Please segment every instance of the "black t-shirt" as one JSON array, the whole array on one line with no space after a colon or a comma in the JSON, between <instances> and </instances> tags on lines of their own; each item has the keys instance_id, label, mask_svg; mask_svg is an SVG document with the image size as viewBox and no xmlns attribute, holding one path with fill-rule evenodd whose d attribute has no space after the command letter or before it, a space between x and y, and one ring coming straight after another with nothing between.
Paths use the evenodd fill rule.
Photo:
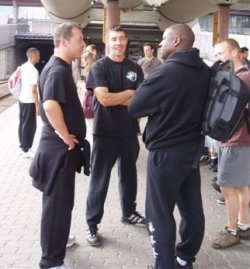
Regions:
<instances>
[{"instance_id":1,"label":"black t-shirt","mask_svg":"<svg viewBox=\"0 0 250 269\"><path fill-rule=\"evenodd\" d=\"M69 133L74 134L78 140L82 141L86 135L86 126L82 109L80 101L77 94L77 90L72 75L71 66L60 58L55 56L52 56L49 61L44 68L41 74L40 79L39 85L40 101L40 112L42 120L44 124L44 130L43 135L46 135L58 137L58 135L54 133L54 129L49 122L46 116L43 108L42 103L47 100L53 100L57 101L60 105L63 113L64 120L69 131Z\"/></svg>"},{"instance_id":2,"label":"black t-shirt","mask_svg":"<svg viewBox=\"0 0 250 269\"><path fill-rule=\"evenodd\" d=\"M122 62L114 62L108 57L104 57L96 62L91 69L87 84L87 89L93 89L97 87L107 87L110 92L117 93L129 89L136 89L143 80L143 73L141 67L137 64L127 59ZM94 98L94 116L95 114L94 123L93 134L98 135L116 137L123 137L136 135L139 129L138 122L137 120L128 114L127 106L118 105L106 107L102 106L96 98Z\"/></svg>"}]
</instances>

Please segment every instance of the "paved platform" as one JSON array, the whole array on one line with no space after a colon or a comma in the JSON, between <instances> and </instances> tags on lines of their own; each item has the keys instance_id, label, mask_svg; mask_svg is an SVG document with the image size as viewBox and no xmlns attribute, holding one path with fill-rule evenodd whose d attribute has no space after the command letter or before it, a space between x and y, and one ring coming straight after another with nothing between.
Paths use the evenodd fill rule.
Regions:
<instances>
[{"instance_id":1,"label":"paved platform","mask_svg":"<svg viewBox=\"0 0 250 269\"><path fill-rule=\"evenodd\" d=\"M39 231L41 208L41 193L32 187L28 171L31 160L22 158L18 153L18 140L17 136L18 118L18 106L15 104L0 114L0 224L0 269L37 269L41 252L39 244ZM86 225L85 220L85 205L89 182L89 178L81 174L77 174L76 181L76 188L75 205L72 222L72 233L76 235L77 244L68 250L65 261L69 268L78 269L145 269L147 265L152 264L153 260L152 252L147 232L145 228L126 225L120 222L121 213L119 203L116 166L113 171L106 203L104 217L100 228L100 232L104 239L104 244L100 247L94 247L88 246L85 240ZM206 231L202 247L197 257L197 261L194 265L194 269L250 269L250 241L243 241L237 246L221 251L210 248L211 240L219 230L223 229L225 224L225 206L217 204L216 200L219 195L211 188L211 178L215 175L205 166L201 166L203 199L206 219ZM144 213L146 170L146 164L147 152L141 142L141 149L138 161L138 210ZM34 149L36 147L40 132L38 127ZM180 217L176 211L177 222ZM146 123L143 119L141 124Z\"/></svg>"},{"instance_id":2,"label":"paved platform","mask_svg":"<svg viewBox=\"0 0 250 269\"><path fill-rule=\"evenodd\" d=\"M10 95L10 93L7 87L7 83L5 82L1 82L0 85L0 100L4 98L5 98L5 97Z\"/></svg>"}]
</instances>

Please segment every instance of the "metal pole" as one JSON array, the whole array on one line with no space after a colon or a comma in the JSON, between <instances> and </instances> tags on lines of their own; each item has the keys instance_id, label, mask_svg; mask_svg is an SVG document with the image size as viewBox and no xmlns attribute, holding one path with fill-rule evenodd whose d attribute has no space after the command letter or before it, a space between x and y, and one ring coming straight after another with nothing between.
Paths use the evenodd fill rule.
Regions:
<instances>
[{"instance_id":1,"label":"metal pole","mask_svg":"<svg viewBox=\"0 0 250 269\"><path fill-rule=\"evenodd\" d=\"M218 41L219 37L219 33L218 20L219 15L218 12L214 12L216 13L213 13L213 47Z\"/></svg>"},{"instance_id":2,"label":"metal pole","mask_svg":"<svg viewBox=\"0 0 250 269\"><path fill-rule=\"evenodd\" d=\"M108 0L106 4L106 6L104 10L104 14L103 31L103 42L106 44L107 33L109 29L111 29L113 26L121 24L120 23L120 14L119 1L117 0ZM108 53L107 46L106 49L105 54L107 55Z\"/></svg>"},{"instance_id":3,"label":"metal pole","mask_svg":"<svg viewBox=\"0 0 250 269\"><path fill-rule=\"evenodd\" d=\"M115 25L121 24L120 23L120 14L119 1L117 0L108 0L106 6L107 10L105 11L107 12L106 15L107 20L106 22L107 30L111 28Z\"/></svg>"},{"instance_id":4,"label":"metal pole","mask_svg":"<svg viewBox=\"0 0 250 269\"><path fill-rule=\"evenodd\" d=\"M12 0L13 10L13 23L16 24L18 23L18 7L17 0Z\"/></svg>"},{"instance_id":5,"label":"metal pole","mask_svg":"<svg viewBox=\"0 0 250 269\"><path fill-rule=\"evenodd\" d=\"M227 38L228 38L229 32L229 28L230 10L230 5L219 5L219 40L221 40Z\"/></svg>"}]
</instances>

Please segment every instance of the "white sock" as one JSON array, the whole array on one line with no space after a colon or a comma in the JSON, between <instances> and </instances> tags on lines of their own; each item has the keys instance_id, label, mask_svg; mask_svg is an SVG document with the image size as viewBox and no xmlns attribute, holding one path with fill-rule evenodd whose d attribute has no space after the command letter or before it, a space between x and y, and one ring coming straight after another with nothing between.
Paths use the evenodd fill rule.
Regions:
<instances>
[{"instance_id":1,"label":"white sock","mask_svg":"<svg viewBox=\"0 0 250 269\"><path fill-rule=\"evenodd\" d=\"M181 259L177 256L177 262L182 266L184 266L188 263L186 261Z\"/></svg>"},{"instance_id":2,"label":"white sock","mask_svg":"<svg viewBox=\"0 0 250 269\"><path fill-rule=\"evenodd\" d=\"M237 232L236 229L232 229L228 228L227 229L229 232L231 234L235 236L236 236Z\"/></svg>"},{"instance_id":3,"label":"white sock","mask_svg":"<svg viewBox=\"0 0 250 269\"><path fill-rule=\"evenodd\" d=\"M240 222L238 222L238 226L241 230L246 231L249 227L250 229L250 225L248 224L244 224Z\"/></svg>"}]
</instances>

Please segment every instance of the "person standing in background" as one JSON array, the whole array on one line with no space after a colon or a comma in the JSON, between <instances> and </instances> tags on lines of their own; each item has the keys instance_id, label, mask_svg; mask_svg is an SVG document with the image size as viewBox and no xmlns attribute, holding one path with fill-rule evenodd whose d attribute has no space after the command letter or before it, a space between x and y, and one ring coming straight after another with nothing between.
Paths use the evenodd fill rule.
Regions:
<instances>
[{"instance_id":1,"label":"person standing in background","mask_svg":"<svg viewBox=\"0 0 250 269\"><path fill-rule=\"evenodd\" d=\"M84 54L83 53L82 58L81 57L83 69L83 79L84 83L83 84L85 85L84 90L85 91L83 101L83 110L85 115L85 119L91 119L94 117L93 108L93 96L94 94L92 89L90 90L86 89L86 85L88 80L89 73L92 66L99 58L96 45L95 44L91 44L86 47ZM93 126L92 121L87 121L87 125L89 123L88 129L92 129Z\"/></svg>"},{"instance_id":2,"label":"person standing in background","mask_svg":"<svg viewBox=\"0 0 250 269\"><path fill-rule=\"evenodd\" d=\"M250 61L248 60L249 52L249 51L247 47L243 47L241 48L240 49L240 56L242 63L248 67L250 70Z\"/></svg>"},{"instance_id":3,"label":"person standing in background","mask_svg":"<svg viewBox=\"0 0 250 269\"><path fill-rule=\"evenodd\" d=\"M159 59L154 56L154 46L150 43L146 43L143 45L144 57L139 60L138 63L142 68L144 74L144 78L146 79L148 75L153 69L162 64L162 63Z\"/></svg>"},{"instance_id":4,"label":"person standing in background","mask_svg":"<svg viewBox=\"0 0 250 269\"><path fill-rule=\"evenodd\" d=\"M87 53L91 52L93 54L93 58L95 62L96 61L100 58L99 57L97 50L97 46L95 44L91 44L87 46L85 50L86 54Z\"/></svg>"},{"instance_id":5,"label":"person standing in background","mask_svg":"<svg viewBox=\"0 0 250 269\"><path fill-rule=\"evenodd\" d=\"M80 69L79 64L79 59L75 59L77 60L72 61L72 73L75 84L78 85L78 83L81 79Z\"/></svg>"},{"instance_id":6,"label":"person standing in background","mask_svg":"<svg viewBox=\"0 0 250 269\"><path fill-rule=\"evenodd\" d=\"M82 103L83 109L83 110L87 126L87 132L92 132L93 126L93 120L94 116L93 107L93 102L94 94L93 89L87 89L86 87L89 75L90 70L94 63L95 63L96 59L95 55L90 51L85 52L82 56L82 64L84 68L83 71L83 75L84 95ZM90 137L92 137L92 133L89 133Z\"/></svg>"},{"instance_id":7,"label":"person standing in background","mask_svg":"<svg viewBox=\"0 0 250 269\"><path fill-rule=\"evenodd\" d=\"M38 71L35 67L35 64L39 63L40 59L40 51L36 48L29 48L26 53L28 61L21 66L21 92L19 96L19 123L18 132L19 140L22 156L25 158L33 158L34 154L31 150L36 130L37 124L36 118L38 114L38 78L39 76Z\"/></svg>"}]
</instances>

